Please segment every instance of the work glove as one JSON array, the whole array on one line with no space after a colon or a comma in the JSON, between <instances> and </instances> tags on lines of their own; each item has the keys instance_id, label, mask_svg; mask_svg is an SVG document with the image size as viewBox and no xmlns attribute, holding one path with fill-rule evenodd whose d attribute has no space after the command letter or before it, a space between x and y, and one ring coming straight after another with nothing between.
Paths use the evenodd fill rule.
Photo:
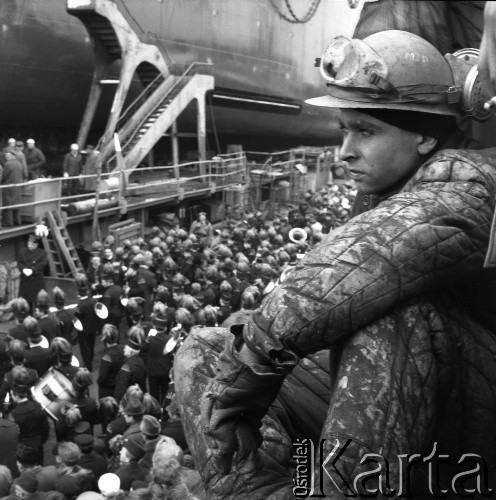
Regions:
<instances>
[{"instance_id":1,"label":"work glove","mask_svg":"<svg viewBox=\"0 0 496 500\"><path fill-rule=\"evenodd\" d=\"M217 361L217 374L210 382L202 398L201 407L202 421L212 454L212 467L220 475L229 473L236 453L235 465L241 462L254 464L257 460L249 460L250 455L255 456L258 448L262 442L260 431L261 421L270 406L276 398L287 373L285 369L263 364L246 364L239 358L239 349L243 342L242 334L229 338L223 351Z\"/></svg>"}]
</instances>

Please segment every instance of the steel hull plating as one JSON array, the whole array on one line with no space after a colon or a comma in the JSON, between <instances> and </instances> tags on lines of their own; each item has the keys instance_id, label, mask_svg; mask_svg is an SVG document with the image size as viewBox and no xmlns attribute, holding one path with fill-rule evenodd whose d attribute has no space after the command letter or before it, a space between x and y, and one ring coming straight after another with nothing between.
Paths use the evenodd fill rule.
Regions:
<instances>
[{"instance_id":1,"label":"steel hull plating","mask_svg":"<svg viewBox=\"0 0 496 500\"><path fill-rule=\"evenodd\" d=\"M320 54L329 38L339 33L349 33L353 27L355 13L342 0L323 0L312 20L302 25L287 23L275 12L269 1L246 0L242 2L227 0L124 0L129 12L143 31L156 34L166 48L172 62L182 64L198 61L213 62L212 73L215 77L216 89L210 98L214 108L208 114L208 129L227 136L276 137L293 138L301 143L328 143L336 139L337 135L332 113L302 104L306 98L326 93L317 70L313 65L314 58ZM86 103L93 69L93 52L88 35L82 24L65 11L65 0L3 0L0 4L1 31L0 60L0 102L3 118L2 128L17 127L56 128L76 132ZM97 132L103 127L114 89L105 88L102 110L95 120L94 128ZM191 130L194 124L193 113L186 113L181 122L186 130ZM305 13L308 4L293 0L295 9Z\"/></svg>"}]
</instances>

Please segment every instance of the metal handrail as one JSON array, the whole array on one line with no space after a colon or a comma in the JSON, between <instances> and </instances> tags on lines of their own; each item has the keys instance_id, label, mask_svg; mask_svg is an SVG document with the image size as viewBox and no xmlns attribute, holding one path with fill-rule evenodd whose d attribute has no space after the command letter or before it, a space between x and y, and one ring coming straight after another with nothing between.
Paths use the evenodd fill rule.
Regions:
<instances>
[{"instance_id":1,"label":"metal handrail","mask_svg":"<svg viewBox=\"0 0 496 500\"><path fill-rule=\"evenodd\" d=\"M191 77L190 73L198 66L210 66L214 63L207 63L195 61L196 62L191 63L181 76L176 80L166 94L150 111L136 127L134 132L129 136L122 148L123 151L129 144L134 138L141 128L143 124L147 121L151 114L156 111L171 94L171 93L175 91L178 86L183 83L185 79ZM108 165L116 160L116 154L112 155L106 162L107 166Z\"/></svg>"},{"instance_id":2,"label":"metal handrail","mask_svg":"<svg viewBox=\"0 0 496 500\"><path fill-rule=\"evenodd\" d=\"M165 82L165 78L163 74L159 73L155 79L150 82L134 101L130 104L119 118L116 126L116 130L119 130L122 126L124 122L128 119L131 114L133 114L138 107L138 103L140 106L143 98L147 97L153 93L157 89L152 87L161 79Z\"/></svg>"}]
</instances>

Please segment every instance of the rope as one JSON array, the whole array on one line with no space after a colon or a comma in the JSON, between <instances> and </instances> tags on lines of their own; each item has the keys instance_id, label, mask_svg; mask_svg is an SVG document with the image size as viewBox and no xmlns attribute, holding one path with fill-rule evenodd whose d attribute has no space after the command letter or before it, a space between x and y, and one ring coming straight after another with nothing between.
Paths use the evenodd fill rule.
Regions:
<instances>
[{"instance_id":1,"label":"rope","mask_svg":"<svg viewBox=\"0 0 496 500\"><path fill-rule=\"evenodd\" d=\"M308 22L312 19L316 12L320 4L321 0L313 0L312 4L307 12L303 17L299 18L295 13L290 4L290 0L284 0L291 17L290 17L281 11L276 4L275 0L270 0L272 7L281 18L290 23L297 24L304 24Z\"/></svg>"}]
</instances>

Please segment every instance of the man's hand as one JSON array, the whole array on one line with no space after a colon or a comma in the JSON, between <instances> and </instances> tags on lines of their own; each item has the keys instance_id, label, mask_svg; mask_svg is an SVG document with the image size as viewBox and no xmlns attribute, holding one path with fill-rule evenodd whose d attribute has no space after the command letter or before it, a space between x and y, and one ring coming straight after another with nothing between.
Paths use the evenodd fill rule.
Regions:
<instances>
[{"instance_id":1,"label":"man's hand","mask_svg":"<svg viewBox=\"0 0 496 500\"><path fill-rule=\"evenodd\" d=\"M482 81L484 91L488 99L496 95L496 2L488 1L485 6L484 15L484 26L483 35L480 48L480 54L478 64L479 75Z\"/></svg>"},{"instance_id":2,"label":"man's hand","mask_svg":"<svg viewBox=\"0 0 496 500\"><path fill-rule=\"evenodd\" d=\"M221 474L227 474L230 470L236 452L236 463L255 453L262 442L260 432L261 420L277 396L287 372L273 367L254 363L259 358L253 353L248 353L245 347L241 358L236 345L241 343L242 336L230 338L217 362L217 375L209 384L203 396L201 406L202 420L206 435L211 441L210 445L213 451L213 467ZM246 359L251 364L245 364L242 359Z\"/></svg>"}]
</instances>

